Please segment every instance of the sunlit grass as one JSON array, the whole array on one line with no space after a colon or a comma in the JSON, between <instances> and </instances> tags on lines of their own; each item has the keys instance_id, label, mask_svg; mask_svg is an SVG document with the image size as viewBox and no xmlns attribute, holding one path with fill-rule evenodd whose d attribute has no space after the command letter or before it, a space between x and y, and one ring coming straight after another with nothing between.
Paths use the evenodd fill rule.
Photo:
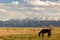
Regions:
<instances>
[{"instance_id":1,"label":"sunlit grass","mask_svg":"<svg viewBox=\"0 0 60 40\"><path fill-rule=\"evenodd\" d=\"M0 36L0 39L7 40L60 40L60 35L56 34L58 35L53 35L49 38L46 37L46 36L43 38L37 36L39 35L34 35L30 34L22 35L16 34L18 35L10 35Z\"/></svg>"},{"instance_id":2,"label":"sunlit grass","mask_svg":"<svg viewBox=\"0 0 60 40\"><path fill-rule=\"evenodd\" d=\"M0 28L0 32L1 30L6 31L8 29L9 31L7 31L7 34L9 33L9 31L14 30L12 31L13 34L9 34L9 35L0 35L0 40L60 40L60 28L55 28L54 30L52 30L52 36L50 38L47 38L47 34L45 34L44 38L42 38L41 36L40 37L38 37L38 33L42 28ZM20 32L19 31L22 31L22 33L21 34L19 34ZM14 34L15 33L17 32L18 34ZM13 31L16 31L16 32L13 32ZM27 31L27 30L29 30ZM26 31L24 32L24 31ZM17 30L17 31L16 30ZM26 32L26 33L25 32ZM23 34L22 34L23 33ZM24 33L25 33L25 34Z\"/></svg>"}]
</instances>

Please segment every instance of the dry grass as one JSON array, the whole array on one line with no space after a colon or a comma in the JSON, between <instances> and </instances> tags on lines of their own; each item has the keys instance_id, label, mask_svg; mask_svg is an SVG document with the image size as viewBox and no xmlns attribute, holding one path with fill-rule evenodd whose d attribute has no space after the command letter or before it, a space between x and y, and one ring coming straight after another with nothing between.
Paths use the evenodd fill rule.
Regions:
<instances>
[{"instance_id":1,"label":"dry grass","mask_svg":"<svg viewBox=\"0 0 60 40\"><path fill-rule=\"evenodd\" d=\"M4 39L3 40L7 40L8 39L8 40L12 40L13 37L13 40L15 40L15 37L17 37L16 40L20 40L21 39L22 40L23 39L23 40L30 40L31 39L31 40L38 40L38 39L41 39L38 37L38 33L40 30L44 28L5 28L3 27L3 28L0 28L0 40ZM54 30L52 30L52 35L50 39L46 39L47 37L45 38L45 40L60 40L59 38L60 38L60 28L54 28ZM12 36L12 35L14 35ZM6 39L6 38L8 38ZM8 36L7 36L8 35ZM16 35L17 35L17 36ZM22 38L22 39L21 39ZM32 38L32 39L31 38ZM35 38L36 38L36 39ZM42 39L41 40L42 40Z\"/></svg>"},{"instance_id":2,"label":"dry grass","mask_svg":"<svg viewBox=\"0 0 60 40\"><path fill-rule=\"evenodd\" d=\"M36 34L43 28L0 28L0 35L5 35L16 34Z\"/></svg>"},{"instance_id":3,"label":"dry grass","mask_svg":"<svg viewBox=\"0 0 60 40\"><path fill-rule=\"evenodd\" d=\"M6 28L2 27L4 28L0 28L0 35L4 35L17 34L38 34L38 32L42 29L44 28ZM60 28L54 28L54 30L52 30L52 34L58 34L56 33L60 34Z\"/></svg>"}]
</instances>

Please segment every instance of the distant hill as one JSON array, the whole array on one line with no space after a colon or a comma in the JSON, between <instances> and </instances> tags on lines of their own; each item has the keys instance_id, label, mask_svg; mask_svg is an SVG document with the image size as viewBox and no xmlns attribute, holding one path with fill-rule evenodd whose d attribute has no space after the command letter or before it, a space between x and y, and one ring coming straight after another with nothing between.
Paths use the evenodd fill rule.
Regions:
<instances>
[{"instance_id":1,"label":"distant hill","mask_svg":"<svg viewBox=\"0 0 60 40\"><path fill-rule=\"evenodd\" d=\"M11 19L13 20L4 21L0 21L0 27L34 27L47 26L51 25L56 26L60 26L60 21L53 21L49 20L47 21L43 20L45 21L41 20L28 20L30 19L26 20L28 19L23 20L15 19Z\"/></svg>"}]
</instances>

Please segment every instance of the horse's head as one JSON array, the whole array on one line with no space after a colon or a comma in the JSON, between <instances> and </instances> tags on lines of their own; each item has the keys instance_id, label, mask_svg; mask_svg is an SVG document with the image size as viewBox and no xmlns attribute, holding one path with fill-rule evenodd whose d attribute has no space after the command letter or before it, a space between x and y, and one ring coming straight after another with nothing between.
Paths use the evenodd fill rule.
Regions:
<instances>
[{"instance_id":1,"label":"horse's head","mask_svg":"<svg viewBox=\"0 0 60 40\"><path fill-rule=\"evenodd\" d=\"M54 28L51 24L49 27L50 30L54 30Z\"/></svg>"}]
</instances>

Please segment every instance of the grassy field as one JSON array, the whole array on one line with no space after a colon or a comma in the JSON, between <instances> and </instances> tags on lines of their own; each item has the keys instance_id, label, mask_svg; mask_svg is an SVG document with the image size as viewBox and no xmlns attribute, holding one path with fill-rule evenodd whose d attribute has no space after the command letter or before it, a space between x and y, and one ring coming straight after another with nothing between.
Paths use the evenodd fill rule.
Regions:
<instances>
[{"instance_id":1,"label":"grassy field","mask_svg":"<svg viewBox=\"0 0 60 40\"><path fill-rule=\"evenodd\" d=\"M52 30L52 36L49 38L47 38L47 34L46 33L44 38L40 37L38 37L38 32L42 29L44 28L6 28L2 27L4 28L0 28L0 40L60 40L60 28L54 28L54 30Z\"/></svg>"}]
</instances>

